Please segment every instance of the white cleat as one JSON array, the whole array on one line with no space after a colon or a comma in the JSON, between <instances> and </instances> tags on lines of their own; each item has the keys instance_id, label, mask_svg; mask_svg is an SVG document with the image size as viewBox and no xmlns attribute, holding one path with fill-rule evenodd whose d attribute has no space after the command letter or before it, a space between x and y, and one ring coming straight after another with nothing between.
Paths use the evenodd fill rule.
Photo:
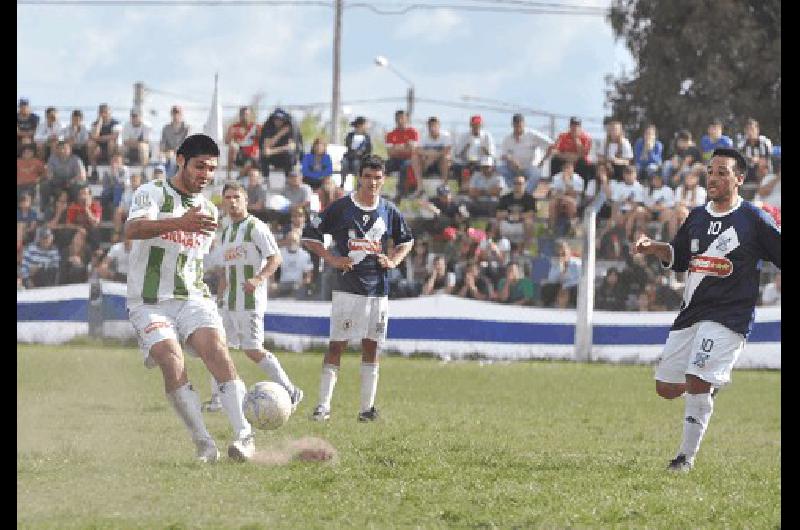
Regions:
<instances>
[{"instance_id":1,"label":"white cleat","mask_svg":"<svg viewBox=\"0 0 800 530\"><path fill-rule=\"evenodd\" d=\"M218 396L214 396L212 399L204 403L203 404L203 409L208 412L216 412L222 410L222 405L221 401Z\"/></svg>"},{"instance_id":2,"label":"white cleat","mask_svg":"<svg viewBox=\"0 0 800 530\"><path fill-rule=\"evenodd\" d=\"M314 410L311 416L311 420L322 422L330 420L330 411L322 405L318 405Z\"/></svg>"},{"instance_id":3,"label":"white cleat","mask_svg":"<svg viewBox=\"0 0 800 530\"><path fill-rule=\"evenodd\" d=\"M250 460L254 455L255 451L254 434L251 434L240 439L233 441L228 448L228 456L232 459L239 462L244 462Z\"/></svg>"},{"instance_id":4,"label":"white cleat","mask_svg":"<svg viewBox=\"0 0 800 530\"><path fill-rule=\"evenodd\" d=\"M195 442L196 446L196 456L199 461L203 463L213 463L219 461L220 454L218 449L214 440L209 438L210 439L203 439Z\"/></svg>"}]
</instances>

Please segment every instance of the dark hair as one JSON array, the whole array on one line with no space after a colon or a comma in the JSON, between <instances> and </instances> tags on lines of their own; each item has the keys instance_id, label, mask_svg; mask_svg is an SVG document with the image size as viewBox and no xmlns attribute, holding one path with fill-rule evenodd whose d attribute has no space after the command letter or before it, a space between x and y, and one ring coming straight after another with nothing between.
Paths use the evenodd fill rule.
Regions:
<instances>
[{"instance_id":1,"label":"dark hair","mask_svg":"<svg viewBox=\"0 0 800 530\"><path fill-rule=\"evenodd\" d=\"M246 197L247 193L243 185L237 181L233 181L231 182L227 182L224 186L222 192L223 196L229 190L237 190L242 192Z\"/></svg>"},{"instance_id":2,"label":"dark hair","mask_svg":"<svg viewBox=\"0 0 800 530\"><path fill-rule=\"evenodd\" d=\"M72 115L73 117L77 116L78 117L83 117L83 114L81 110L77 109L75 110L73 110Z\"/></svg>"},{"instance_id":3,"label":"dark hair","mask_svg":"<svg viewBox=\"0 0 800 530\"><path fill-rule=\"evenodd\" d=\"M397 110L395 113L395 118L396 118L401 115L405 115L407 113L403 110Z\"/></svg>"},{"instance_id":4,"label":"dark hair","mask_svg":"<svg viewBox=\"0 0 800 530\"><path fill-rule=\"evenodd\" d=\"M515 113L512 117L512 123L516 123L523 122L524 120L524 116L520 113Z\"/></svg>"},{"instance_id":5,"label":"dark hair","mask_svg":"<svg viewBox=\"0 0 800 530\"><path fill-rule=\"evenodd\" d=\"M746 173L747 167L747 163L743 155L736 150L731 148L717 148L712 152L712 157L719 156L733 158L736 162L735 166L737 173L742 174Z\"/></svg>"},{"instance_id":6,"label":"dark hair","mask_svg":"<svg viewBox=\"0 0 800 530\"><path fill-rule=\"evenodd\" d=\"M427 121L428 124L434 123L438 123L439 121L438 117L434 116L431 116Z\"/></svg>"},{"instance_id":7,"label":"dark hair","mask_svg":"<svg viewBox=\"0 0 800 530\"><path fill-rule=\"evenodd\" d=\"M677 139L686 140L686 141L691 140L692 137L691 132L685 129L681 129L677 134Z\"/></svg>"},{"instance_id":8,"label":"dark hair","mask_svg":"<svg viewBox=\"0 0 800 530\"><path fill-rule=\"evenodd\" d=\"M49 107L47 107L45 113L48 114L52 112L56 112L56 108L51 106Z\"/></svg>"},{"instance_id":9,"label":"dark hair","mask_svg":"<svg viewBox=\"0 0 800 530\"><path fill-rule=\"evenodd\" d=\"M208 155L218 157L220 153L219 148L215 141L210 137L201 133L188 136L177 149L176 155L183 155L186 163L194 156Z\"/></svg>"},{"instance_id":10,"label":"dark hair","mask_svg":"<svg viewBox=\"0 0 800 530\"><path fill-rule=\"evenodd\" d=\"M718 125L722 127L723 125L723 121L720 117L716 117L711 120L709 125Z\"/></svg>"},{"instance_id":11,"label":"dark hair","mask_svg":"<svg viewBox=\"0 0 800 530\"><path fill-rule=\"evenodd\" d=\"M361 159L361 165L359 173L360 177L363 173L364 169L384 170L385 164L384 160L378 155L371 154L366 156Z\"/></svg>"}]
</instances>

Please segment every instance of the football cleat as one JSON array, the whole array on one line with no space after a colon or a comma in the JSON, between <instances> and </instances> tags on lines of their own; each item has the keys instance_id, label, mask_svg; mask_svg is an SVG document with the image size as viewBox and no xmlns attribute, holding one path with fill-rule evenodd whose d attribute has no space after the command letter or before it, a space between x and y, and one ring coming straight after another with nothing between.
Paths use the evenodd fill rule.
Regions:
<instances>
[{"instance_id":1,"label":"football cleat","mask_svg":"<svg viewBox=\"0 0 800 530\"><path fill-rule=\"evenodd\" d=\"M294 387L293 391L289 393L291 401L292 407L292 413L294 413L304 396L303 391L298 387Z\"/></svg>"},{"instance_id":2,"label":"football cleat","mask_svg":"<svg viewBox=\"0 0 800 530\"><path fill-rule=\"evenodd\" d=\"M323 406L319 404L314 410L310 418L315 421L326 421L330 419L330 411Z\"/></svg>"},{"instance_id":3,"label":"football cleat","mask_svg":"<svg viewBox=\"0 0 800 530\"><path fill-rule=\"evenodd\" d=\"M210 438L206 439L202 439L195 442L196 446L196 456L199 461L205 463L212 463L218 461L220 454L216 444L213 439Z\"/></svg>"},{"instance_id":4,"label":"football cleat","mask_svg":"<svg viewBox=\"0 0 800 530\"><path fill-rule=\"evenodd\" d=\"M222 405L221 401L218 396L214 396L211 400L203 403L203 410L210 412L216 412L222 410Z\"/></svg>"},{"instance_id":5,"label":"football cleat","mask_svg":"<svg viewBox=\"0 0 800 530\"><path fill-rule=\"evenodd\" d=\"M375 421L379 419L379 413L377 409L373 406L369 410L360 412L358 415L358 422L364 422Z\"/></svg>"},{"instance_id":6,"label":"football cleat","mask_svg":"<svg viewBox=\"0 0 800 530\"><path fill-rule=\"evenodd\" d=\"M238 462L243 462L251 459L255 452L254 434L251 434L240 439L233 441L228 448L228 456L232 459Z\"/></svg>"},{"instance_id":7,"label":"football cleat","mask_svg":"<svg viewBox=\"0 0 800 530\"><path fill-rule=\"evenodd\" d=\"M712 387L710 394L712 398L715 398L721 389L723 387Z\"/></svg>"},{"instance_id":8,"label":"football cleat","mask_svg":"<svg viewBox=\"0 0 800 530\"><path fill-rule=\"evenodd\" d=\"M674 459L670 461L667 467L667 471L682 472L688 472L692 467L693 463L687 460L685 454L678 454Z\"/></svg>"}]
</instances>

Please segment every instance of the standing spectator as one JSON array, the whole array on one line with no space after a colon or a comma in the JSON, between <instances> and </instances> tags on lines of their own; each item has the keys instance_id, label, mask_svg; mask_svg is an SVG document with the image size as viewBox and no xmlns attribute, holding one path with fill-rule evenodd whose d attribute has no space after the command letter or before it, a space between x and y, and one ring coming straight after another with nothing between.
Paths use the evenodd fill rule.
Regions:
<instances>
[{"instance_id":1,"label":"standing spectator","mask_svg":"<svg viewBox=\"0 0 800 530\"><path fill-rule=\"evenodd\" d=\"M132 241L126 238L124 241L119 241L112 245L98 267L97 270L101 278L117 282L127 282L127 276L129 269L129 258Z\"/></svg>"},{"instance_id":2,"label":"standing spectator","mask_svg":"<svg viewBox=\"0 0 800 530\"><path fill-rule=\"evenodd\" d=\"M767 160L762 158L758 160L757 171L757 175L759 186L757 193L757 199L767 204L780 210L781 206L781 164L776 161L774 174L769 174L769 165Z\"/></svg>"},{"instance_id":3,"label":"standing spectator","mask_svg":"<svg viewBox=\"0 0 800 530\"><path fill-rule=\"evenodd\" d=\"M663 161L663 143L657 139L657 131L655 125L650 124L645 127L643 136L637 140L634 146L634 158L639 174L640 181L647 183L653 174L660 172Z\"/></svg>"},{"instance_id":4,"label":"standing spectator","mask_svg":"<svg viewBox=\"0 0 800 530\"><path fill-rule=\"evenodd\" d=\"M26 288L57 285L59 268L61 259L59 251L53 244L54 240L52 231L46 227L40 227L37 232L36 242L29 245L24 249L21 271L22 278Z\"/></svg>"},{"instance_id":5,"label":"standing spectator","mask_svg":"<svg viewBox=\"0 0 800 530\"><path fill-rule=\"evenodd\" d=\"M44 161L48 160L58 141L62 139L64 126L58 119L57 112L54 107L47 107L45 115L45 121L38 125L34 138L36 145L38 158Z\"/></svg>"},{"instance_id":6,"label":"standing spectator","mask_svg":"<svg viewBox=\"0 0 800 530\"><path fill-rule=\"evenodd\" d=\"M452 292L458 296L480 300L490 300L494 298L494 289L491 281L486 275L482 273L480 265L475 261L470 261L467 265L463 275L459 282L453 288Z\"/></svg>"},{"instance_id":7,"label":"standing spectator","mask_svg":"<svg viewBox=\"0 0 800 530\"><path fill-rule=\"evenodd\" d=\"M280 277L277 287L276 296L290 296L294 298L303 299L311 297L313 290L313 264L310 254L300 246L300 235L296 232L291 232L287 238L287 244L279 248L283 260L280 267Z\"/></svg>"},{"instance_id":8,"label":"standing spectator","mask_svg":"<svg viewBox=\"0 0 800 530\"><path fill-rule=\"evenodd\" d=\"M283 171L286 176L297 162L296 153L297 142L293 123L290 114L277 107L274 112L269 116L262 126L259 137L261 173L267 178L271 167Z\"/></svg>"},{"instance_id":9,"label":"standing spectator","mask_svg":"<svg viewBox=\"0 0 800 530\"><path fill-rule=\"evenodd\" d=\"M297 171L293 169L289 173L286 179L286 184L281 194L289 201L289 208L299 206L309 210L314 192L311 187L306 183L302 182L300 175Z\"/></svg>"},{"instance_id":10,"label":"standing spectator","mask_svg":"<svg viewBox=\"0 0 800 530\"><path fill-rule=\"evenodd\" d=\"M422 295L445 294L451 294L455 286L455 274L447 271L447 264L444 256L438 255L433 259L430 270L423 284L421 293Z\"/></svg>"},{"instance_id":11,"label":"standing spectator","mask_svg":"<svg viewBox=\"0 0 800 530\"><path fill-rule=\"evenodd\" d=\"M624 227L625 225L626 234L631 234L634 226L639 220L647 217L648 211L644 206L646 193L644 187L637 180L638 175L635 166L628 166L623 172L623 181L616 184L612 189L612 206L613 214L620 219Z\"/></svg>"},{"instance_id":12,"label":"standing spectator","mask_svg":"<svg viewBox=\"0 0 800 530\"><path fill-rule=\"evenodd\" d=\"M75 109L71 114L70 124L66 126L62 132L63 139L70 147L71 152L79 158L85 167L88 163L88 144L90 136L88 128L83 124L83 114L81 110Z\"/></svg>"},{"instance_id":13,"label":"standing spectator","mask_svg":"<svg viewBox=\"0 0 800 530\"><path fill-rule=\"evenodd\" d=\"M150 124L142 120L140 113L137 109L132 109L130 113L130 121L126 123L123 128L121 137L126 160L129 165L136 165L145 166L149 163L150 157L150 137L152 129Z\"/></svg>"},{"instance_id":14,"label":"standing spectator","mask_svg":"<svg viewBox=\"0 0 800 530\"><path fill-rule=\"evenodd\" d=\"M21 158L17 158L17 192L20 193L24 191L34 194L37 186L42 178L46 178L46 169L44 163L35 156L35 148L34 144L23 144L21 147Z\"/></svg>"},{"instance_id":15,"label":"standing spectator","mask_svg":"<svg viewBox=\"0 0 800 530\"><path fill-rule=\"evenodd\" d=\"M22 98L19 101L19 107L17 117L17 154L18 158L22 156L21 148L25 145L34 145L34 136L38 128L40 117L31 111L28 99Z\"/></svg>"},{"instance_id":16,"label":"standing spectator","mask_svg":"<svg viewBox=\"0 0 800 530\"><path fill-rule=\"evenodd\" d=\"M332 175L333 171L332 159L327 153L327 142L323 139L318 137L314 139L310 152L303 156L302 163L303 182L307 184L314 190L318 190L324 177Z\"/></svg>"},{"instance_id":17,"label":"standing spectator","mask_svg":"<svg viewBox=\"0 0 800 530\"><path fill-rule=\"evenodd\" d=\"M113 215L113 213L119 205L125 190L130 187L130 175L129 168L123 163L123 157L121 153L116 153L111 158L111 163L108 169L104 171L102 178L102 190L100 202L103 208L109 215Z\"/></svg>"},{"instance_id":18,"label":"standing spectator","mask_svg":"<svg viewBox=\"0 0 800 530\"><path fill-rule=\"evenodd\" d=\"M542 288L542 300L545 306L552 307L555 301L560 300L565 301L559 307L575 307L577 300L577 290L581 275L582 262L580 258L572 255L571 249L566 241L559 241L556 246L558 257L552 262L548 277Z\"/></svg>"},{"instance_id":19,"label":"standing spectator","mask_svg":"<svg viewBox=\"0 0 800 530\"><path fill-rule=\"evenodd\" d=\"M664 165L663 174L667 185L674 189L679 185L685 174L695 163L702 162L702 154L700 150L693 142L691 132L687 130L681 130L676 135L670 156Z\"/></svg>"},{"instance_id":20,"label":"standing spectator","mask_svg":"<svg viewBox=\"0 0 800 530\"><path fill-rule=\"evenodd\" d=\"M781 306L781 271L778 271L775 276L773 282L767 284L764 288L762 295L762 305L772 305Z\"/></svg>"},{"instance_id":21,"label":"standing spectator","mask_svg":"<svg viewBox=\"0 0 800 530\"><path fill-rule=\"evenodd\" d=\"M93 200L91 192L88 186L82 186L77 192L77 196L75 200L67 209L66 220L66 224L85 229L76 233L85 235L86 242L93 251L99 245L98 228L102 215L102 207L99 201Z\"/></svg>"},{"instance_id":22,"label":"standing spectator","mask_svg":"<svg viewBox=\"0 0 800 530\"><path fill-rule=\"evenodd\" d=\"M723 124L721 119L715 118L710 123L707 130L707 134L701 137L700 147L702 151L703 162L707 163L710 161L713 151L718 148L733 148L733 142L730 137L723 135Z\"/></svg>"},{"instance_id":23,"label":"standing spectator","mask_svg":"<svg viewBox=\"0 0 800 530\"><path fill-rule=\"evenodd\" d=\"M598 163L610 162L613 170L612 178L618 182L623 180L623 170L633 162L634 157L634 153L629 141L625 136L621 121L613 120L606 125L606 136L602 145L601 151L598 155Z\"/></svg>"},{"instance_id":24,"label":"standing spectator","mask_svg":"<svg viewBox=\"0 0 800 530\"><path fill-rule=\"evenodd\" d=\"M571 116L569 123L569 130L559 135L554 143L548 147L544 157L539 163L540 168L548 157L553 156L550 167L550 173L555 174L561 171L561 166L565 160L573 162L575 171L587 178L591 178L592 172L589 157L592 145L592 137L582 129L581 119Z\"/></svg>"},{"instance_id":25,"label":"standing spectator","mask_svg":"<svg viewBox=\"0 0 800 530\"><path fill-rule=\"evenodd\" d=\"M552 185L550 189L549 220L550 229L554 231L564 222L571 227L576 222L578 214L578 208L581 204L584 187L584 180L581 175L575 172L575 163L568 159L563 161L560 172L553 177Z\"/></svg>"},{"instance_id":26,"label":"standing spectator","mask_svg":"<svg viewBox=\"0 0 800 530\"><path fill-rule=\"evenodd\" d=\"M226 177L230 180L232 167L239 169L258 165L260 159L261 127L257 124L250 108L243 105L239 110L239 121L231 124L226 132L224 141L228 148L228 159ZM274 127L274 119L270 126ZM274 137L275 129L271 133Z\"/></svg>"},{"instance_id":27,"label":"standing spectator","mask_svg":"<svg viewBox=\"0 0 800 530\"><path fill-rule=\"evenodd\" d=\"M505 179L496 171L493 158L490 156L483 156L480 161L480 171L474 173L470 179L467 190L472 203L470 210L473 215L480 216L494 216L496 208L500 195L504 193L506 189Z\"/></svg>"},{"instance_id":28,"label":"standing spectator","mask_svg":"<svg viewBox=\"0 0 800 530\"><path fill-rule=\"evenodd\" d=\"M89 164L93 166L110 162L111 158L119 149L118 145L121 131L121 125L118 120L112 117L109 105L104 103L98 106L98 118L92 125L88 147Z\"/></svg>"},{"instance_id":29,"label":"standing spectator","mask_svg":"<svg viewBox=\"0 0 800 530\"><path fill-rule=\"evenodd\" d=\"M40 185L41 204L45 206L49 205L53 197L62 189L73 191L78 187L86 183L86 170L80 158L71 152L70 144L63 139L57 143L55 151L50 157L46 165L47 177Z\"/></svg>"},{"instance_id":30,"label":"standing spectator","mask_svg":"<svg viewBox=\"0 0 800 530\"><path fill-rule=\"evenodd\" d=\"M607 271L602 283L595 291L595 309L601 310L620 311L624 311L626 307L628 292L625 284L620 281L620 276L618 270L614 267L610 267Z\"/></svg>"},{"instance_id":31,"label":"standing spectator","mask_svg":"<svg viewBox=\"0 0 800 530\"><path fill-rule=\"evenodd\" d=\"M164 156L165 162L169 162L171 167L176 167L176 153L179 146L189 134L190 130L190 126L183 119L182 108L178 105L173 105L171 109L171 122L163 126L159 147L161 152ZM232 162L228 163L228 171L229 173ZM235 160L229 154L229 161Z\"/></svg>"},{"instance_id":32,"label":"standing spectator","mask_svg":"<svg viewBox=\"0 0 800 530\"><path fill-rule=\"evenodd\" d=\"M760 160L766 160L769 171L771 164L771 159L773 148L772 141L765 136L760 134L760 126L758 121L750 117L746 122L745 127L745 136L736 148L743 154L747 163L747 170L745 182L758 183L760 179L757 176L757 171Z\"/></svg>"},{"instance_id":33,"label":"standing spectator","mask_svg":"<svg viewBox=\"0 0 800 530\"><path fill-rule=\"evenodd\" d=\"M396 186L396 197L395 202L399 202L400 198L412 191L413 187L408 181L408 171L411 166L413 157L420 138L417 129L408 124L408 117L405 111L399 110L394 113L396 127L386 135L385 141L388 153L388 157L385 170L387 175L397 171L398 175ZM416 178L421 180L421 175L415 175Z\"/></svg>"},{"instance_id":34,"label":"standing spectator","mask_svg":"<svg viewBox=\"0 0 800 530\"><path fill-rule=\"evenodd\" d=\"M438 118L434 116L427 120L427 131L413 157L412 162L418 180L425 179L428 174L433 173L438 174L441 181L446 182L449 177L450 166L452 158L452 140L449 131L441 131L441 126Z\"/></svg>"},{"instance_id":35,"label":"standing spectator","mask_svg":"<svg viewBox=\"0 0 800 530\"><path fill-rule=\"evenodd\" d=\"M510 187L517 175L524 175L528 181L528 191L533 192L536 188L541 175L541 169L538 164L544 157L545 151L552 142L552 139L532 129L526 128L523 115L518 113L512 116L512 133L505 137L501 145L501 158L504 163L499 168Z\"/></svg>"},{"instance_id":36,"label":"standing spectator","mask_svg":"<svg viewBox=\"0 0 800 530\"><path fill-rule=\"evenodd\" d=\"M340 173L342 177L342 186L343 186L347 175L351 175L358 176L360 169L360 163L362 158L372 154L372 147L371 138L367 130L368 122L366 118L362 116L358 116L350 125L355 128L346 135L345 142L346 151L343 156Z\"/></svg>"},{"instance_id":37,"label":"standing spectator","mask_svg":"<svg viewBox=\"0 0 800 530\"><path fill-rule=\"evenodd\" d=\"M535 287L533 283L529 278L525 278L518 263L512 261L507 267L505 277L500 279L496 296L496 300L500 302L515 305L533 305Z\"/></svg>"},{"instance_id":38,"label":"standing spectator","mask_svg":"<svg viewBox=\"0 0 800 530\"><path fill-rule=\"evenodd\" d=\"M493 137L490 132L482 128L482 117L478 115L472 115L469 122L470 130L461 136L455 148L453 167L456 173L456 178L460 183L461 187L459 191L464 194L469 186L470 177L478 170L480 161L486 157L494 157L496 151Z\"/></svg>"},{"instance_id":39,"label":"standing spectator","mask_svg":"<svg viewBox=\"0 0 800 530\"><path fill-rule=\"evenodd\" d=\"M526 189L526 179L522 173L513 178L513 186L512 191L500 197L496 212L496 218L500 228L500 233L513 242L523 242L526 247L531 244L534 234L534 222L536 211L536 202L534 198Z\"/></svg>"}]
</instances>

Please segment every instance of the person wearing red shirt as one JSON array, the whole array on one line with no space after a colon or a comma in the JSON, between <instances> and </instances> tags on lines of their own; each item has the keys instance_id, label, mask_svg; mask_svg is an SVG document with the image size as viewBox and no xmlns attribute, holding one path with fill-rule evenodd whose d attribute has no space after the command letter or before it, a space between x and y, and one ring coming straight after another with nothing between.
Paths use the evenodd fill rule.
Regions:
<instances>
[{"instance_id":1,"label":"person wearing red shirt","mask_svg":"<svg viewBox=\"0 0 800 530\"><path fill-rule=\"evenodd\" d=\"M232 166L239 168L249 165L257 167L260 154L259 141L261 130L260 126L255 121L249 107L241 107L239 110L239 121L229 126L228 130L224 138L225 144L229 146L228 155L227 178L230 179L230 171Z\"/></svg>"},{"instance_id":2,"label":"person wearing red shirt","mask_svg":"<svg viewBox=\"0 0 800 530\"><path fill-rule=\"evenodd\" d=\"M24 144L21 148L21 158L17 158L17 186L18 194L24 191L33 194L36 186L42 178L46 178L46 168L44 163L39 159L35 157L35 148L34 144Z\"/></svg>"},{"instance_id":3,"label":"person wearing red shirt","mask_svg":"<svg viewBox=\"0 0 800 530\"><path fill-rule=\"evenodd\" d=\"M551 163L550 174L554 175L560 172L563 161L569 160L575 163L575 171L581 175L590 178L593 173L588 156L591 148L592 140L588 133L583 131L581 125L581 120L576 117L571 117L569 123L569 131L560 134L555 143L549 146L545 156L539 164L540 167L549 156L554 155Z\"/></svg>"},{"instance_id":4,"label":"person wearing red shirt","mask_svg":"<svg viewBox=\"0 0 800 530\"><path fill-rule=\"evenodd\" d=\"M99 201L93 199L91 192L88 186L83 186L77 190L77 195L75 200L67 209L66 224L85 232L86 236L86 240L92 250L96 249L99 244L98 226L100 222L102 214L102 208Z\"/></svg>"},{"instance_id":5,"label":"person wearing red shirt","mask_svg":"<svg viewBox=\"0 0 800 530\"><path fill-rule=\"evenodd\" d=\"M396 128L386 135L386 144L388 152L388 158L385 168L386 175L398 170L396 201L406 194L413 188L408 181L408 171L412 164L412 159L419 141L419 132L413 127L408 126L408 117L405 111L399 109L395 114Z\"/></svg>"}]
</instances>

